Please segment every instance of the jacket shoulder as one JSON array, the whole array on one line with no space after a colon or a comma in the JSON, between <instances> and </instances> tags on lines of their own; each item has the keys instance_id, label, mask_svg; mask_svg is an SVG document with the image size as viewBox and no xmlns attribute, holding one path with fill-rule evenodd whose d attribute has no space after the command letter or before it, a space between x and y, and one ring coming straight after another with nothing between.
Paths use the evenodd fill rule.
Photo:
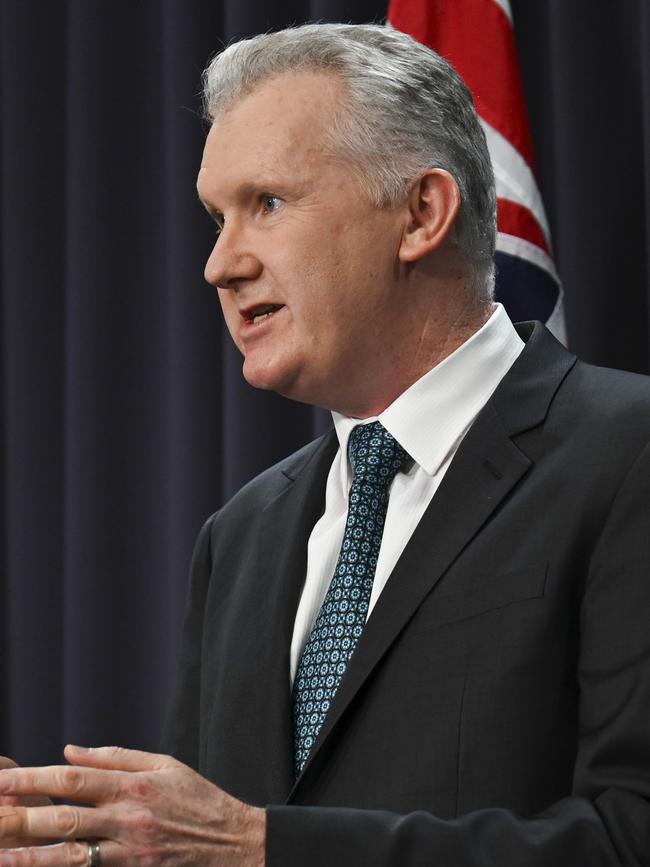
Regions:
<instances>
[{"instance_id":1,"label":"jacket shoulder","mask_svg":"<svg viewBox=\"0 0 650 867\"><path fill-rule=\"evenodd\" d=\"M233 520L240 522L259 513L287 488L286 487L302 473L306 471L317 461L323 460L331 462L338 447L338 442L333 428L265 470L248 482L226 503L207 520L209 524L227 523Z\"/></svg>"},{"instance_id":2,"label":"jacket shoulder","mask_svg":"<svg viewBox=\"0 0 650 867\"><path fill-rule=\"evenodd\" d=\"M628 459L633 458L650 442L650 377L624 371L599 367L578 361L565 381L557 396L556 407L572 430L572 436L586 444L597 445L603 456L607 455L610 461L617 455L628 455Z\"/></svg>"},{"instance_id":3,"label":"jacket shoulder","mask_svg":"<svg viewBox=\"0 0 650 867\"><path fill-rule=\"evenodd\" d=\"M595 433L609 428L632 433L632 429L637 437L650 437L650 377L636 373L593 365L578 359L555 339L541 323L520 323L517 327L527 345L495 394L496 402L512 429L528 427L531 420L550 420L576 432L590 429Z\"/></svg>"}]
</instances>

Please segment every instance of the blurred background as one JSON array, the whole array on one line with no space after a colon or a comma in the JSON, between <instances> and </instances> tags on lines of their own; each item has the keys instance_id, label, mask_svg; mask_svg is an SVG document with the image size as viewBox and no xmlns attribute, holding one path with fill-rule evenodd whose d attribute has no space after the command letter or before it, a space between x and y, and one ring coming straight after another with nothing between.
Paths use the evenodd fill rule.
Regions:
<instances>
[{"instance_id":1,"label":"blurred background","mask_svg":"<svg viewBox=\"0 0 650 867\"><path fill-rule=\"evenodd\" d=\"M191 0L0 0L0 242L1 388L0 752L28 764L57 762L66 741L156 749L175 663L192 543L203 521L248 479L319 433L328 421L322 412L250 389L241 377L241 363L222 326L215 291L203 282L202 270L213 240L213 227L196 198L194 186L206 129L199 118L200 73L211 55L233 39L305 21L384 21L387 3L380 0ZM563 282L569 347L587 361L650 373L650 4L645 0L512 0L512 13L541 189L553 236L555 259Z\"/></svg>"}]
</instances>

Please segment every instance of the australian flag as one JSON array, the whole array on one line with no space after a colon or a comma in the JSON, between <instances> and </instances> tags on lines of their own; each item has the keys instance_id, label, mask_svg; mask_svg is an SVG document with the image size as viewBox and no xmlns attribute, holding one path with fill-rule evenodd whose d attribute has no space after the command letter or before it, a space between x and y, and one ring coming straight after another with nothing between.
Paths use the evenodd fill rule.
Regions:
<instances>
[{"instance_id":1,"label":"australian flag","mask_svg":"<svg viewBox=\"0 0 650 867\"><path fill-rule=\"evenodd\" d=\"M517 57L510 0L391 0L387 19L392 26L434 49L454 66L470 88L487 140L496 179L498 227L496 261L496 297L504 304L512 320L539 319L562 341L566 343L562 300L562 288L553 260L549 228L541 196L535 179L533 150Z\"/></svg>"}]
</instances>

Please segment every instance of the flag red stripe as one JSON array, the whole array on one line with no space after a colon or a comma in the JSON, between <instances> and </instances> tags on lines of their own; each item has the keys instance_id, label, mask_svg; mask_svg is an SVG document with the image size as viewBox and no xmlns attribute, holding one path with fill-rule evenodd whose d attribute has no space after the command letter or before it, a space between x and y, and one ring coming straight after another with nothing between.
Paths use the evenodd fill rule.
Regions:
<instances>
[{"instance_id":1,"label":"flag red stripe","mask_svg":"<svg viewBox=\"0 0 650 867\"><path fill-rule=\"evenodd\" d=\"M452 5L446 0L391 0L387 18L395 28L407 33L435 50L449 61L464 79L473 94L478 113L519 151L530 167L534 166L533 151L517 58L513 29L505 11L493 0L453 0Z\"/></svg>"},{"instance_id":2,"label":"flag red stripe","mask_svg":"<svg viewBox=\"0 0 650 867\"><path fill-rule=\"evenodd\" d=\"M533 214L525 207L508 199L498 198L497 203L497 219L498 231L520 237L544 250L547 254L551 255L548 243L540 226Z\"/></svg>"}]
</instances>

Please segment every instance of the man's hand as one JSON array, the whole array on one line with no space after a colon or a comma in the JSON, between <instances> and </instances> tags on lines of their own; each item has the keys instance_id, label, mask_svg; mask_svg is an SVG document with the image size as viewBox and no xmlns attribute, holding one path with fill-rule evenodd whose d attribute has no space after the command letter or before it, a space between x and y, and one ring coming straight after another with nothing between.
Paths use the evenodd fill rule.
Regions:
<instances>
[{"instance_id":1,"label":"man's hand","mask_svg":"<svg viewBox=\"0 0 650 867\"><path fill-rule=\"evenodd\" d=\"M208 867L263 867L266 829L265 811L245 804L230 796L186 766L170 757L113 747L90 749L68 746L64 753L71 766L0 770L0 803L7 804L7 798L13 799L13 806L0 806L0 867L68 867L88 864L88 838L99 841L102 867L148 865ZM42 797L46 795L93 806L23 806L25 796ZM33 839L45 841L53 838L65 841L56 845L8 850L2 849L5 839L22 841L20 846L28 846Z\"/></svg>"},{"instance_id":2,"label":"man's hand","mask_svg":"<svg viewBox=\"0 0 650 867\"><path fill-rule=\"evenodd\" d=\"M0 829L2 826L2 818L6 807L11 808L17 806L46 806L51 805L51 801L47 798L38 796L19 797L11 795L4 795L0 794ZM33 841L20 840L16 838L7 837L3 835L0 839L0 848L14 848L27 845L38 845L46 841L33 840ZM11 759L4 756L0 756L0 769L13 768L17 767L16 763Z\"/></svg>"}]
</instances>

